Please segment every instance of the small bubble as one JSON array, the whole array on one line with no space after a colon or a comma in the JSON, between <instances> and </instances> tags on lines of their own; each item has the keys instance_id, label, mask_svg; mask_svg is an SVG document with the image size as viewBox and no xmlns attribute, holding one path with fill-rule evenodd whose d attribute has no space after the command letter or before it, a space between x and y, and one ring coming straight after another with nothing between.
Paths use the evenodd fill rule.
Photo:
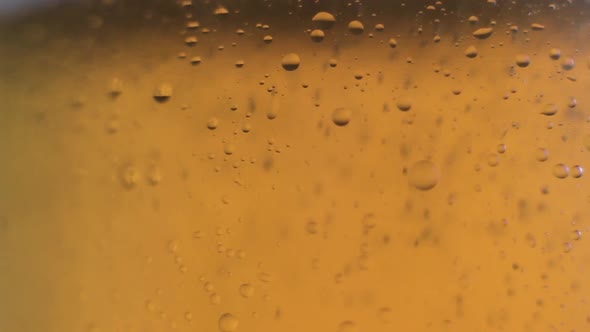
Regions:
<instances>
[{"instance_id":1,"label":"small bubble","mask_svg":"<svg viewBox=\"0 0 590 332\"><path fill-rule=\"evenodd\" d=\"M527 67L528 67L530 63L530 58L528 55L524 54L519 54L515 57L515 61L517 65L518 66L522 68Z\"/></svg>"},{"instance_id":2,"label":"small bubble","mask_svg":"<svg viewBox=\"0 0 590 332\"><path fill-rule=\"evenodd\" d=\"M121 183L125 189L132 189L136 186L139 181L140 177L140 173L139 172L136 168L131 165L128 164L121 168L120 175L119 173L119 178Z\"/></svg>"},{"instance_id":3,"label":"small bubble","mask_svg":"<svg viewBox=\"0 0 590 332\"><path fill-rule=\"evenodd\" d=\"M154 90L153 97L157 102L162 103L166 102L171 98L173 90L171 84L167 83L162 83Z\"/></svg>"},{"instance_id":4,"label":"small bubble","mask_svg":"<svg viewBox=\"0 0 590 332\"><path fill-rule=\"evenodd\" d=\"M354 35L359 35L363 33L364 31L364 27L363 23L357 20L352 20L354 21L349 22L348 27L349 31Z\"/></svg>"},{"instance_id":5,"label":"small bubble","mask_svg":"<svg viewBox=\"0 0 590 332\"><path fill-rule=\"evenodd\" d=\"M568 166L564 164L560 163L553 166L553 175L558 178L560 179L564 179L567 178L570 172L570 170Z\"/></svg>"},{"instance_id":6,"label":"small bubble","mask_svg":"<svg viewBox=\"0 0 590 332\"><path fill-rule=\"evenodd\" d=\"M478 53L477 48L476 50L475 46L471 45L466 49L464 53L466 57L470 58L474 58L477 57Z\"/></svg>"},{"instance_id":7,"label":"small bubble","mask_svg":"<svg viewBox=\"0 0 590 332\"><path fill-rule=\"evenodd\" d=\"M549 158L549 150L545 148L538 148L537 150L536 148L535 156L536 160L540 162L544 162L548 160Z\"/></svg>"},{"instance_id":8,"label":"small bubble","mask_svg":"<svg viewBox=\"0 0 590 332\"><path fill-rule=\"evenodd\" d=\"M573 240L574 240L578 241L582 239L582 236L583 234L581 230L574 230L573 235Z\"/></svg>"},{"instance_id":9,"label":"small bubble","mask_svg":"<svg viewBox=\"0 0 590 332\"><path fill-rule=\"evenodd\" d=\"M489 27L484 27L486 28L480 28L473 32L473 36L476 38L481 39L486 39L491 36L491 35L493 32L493 28Z\"/></svg>"},{"instance_id":10,"label":"small bubble","mask_svg":"<svg viewBox=\"0 0 590 332\"><path fill-rule=\"evenodd\" d=\"M313 16L312 21L313 22L319 26L321 30L327 30L331 28L334 24L336 20L335 19L334 15L328 12L319 12Z\"/></svg>"},{"instance_id":11,"label":"small bubble","mask_svg":"<svg viewBox=\"0 0 590 332\"><path fill-rule=\"evenodd\" d=\"M185 38L185 44L190 47L195 46L198 42L198 38L195 36L189 36Z\"/></svg>"},{"instance_id":12,"label":"small bubble","mask_svg":"<svg viewBox=\"0 0 590 332\"><path fill-rule=\"evenodd\" d=\"M218 321L218 326L220 331L223 332L231 332L235 331L238 327L239 323L238 319L235 316L230 313L225 313L220 316L220 317Z\"/></svg>"},{"instance_id":13,"label":"small bubble","mask_svg":"<svg viewBox=\"0 0 590 332\"><path fill-rule=\"evenodd\" d=\"M235 151L235 145L230 143L229 143L224 146L224 153L227 155L232 155Z\"/></svg>"},{"instance_id":14,"label":"small bubble","mask_svg":"<svg viewBox=\"0 0 590 332\"><path fill-rule=\"evenodd\" d=\"M438 184L440 177L440 170L435 164L430 161L426 160L422 160L413 164L408 171L409 183L417 189L425 191L434 188Z\"/></svg>"},{"instance_id":15,"label":"small bubble","mask_svg":"<svg viewBox=\"0 0 590 332\"><path fill-rule=\"evenodd\" d=\"M269 44L272 43L273 39L274 38L270 35L265 35L263 38L263 40L265 44Z\"/></svg>"},{"instance_id":16,"label":"small bubble","mask_svg":"<svg viewBox=\"0 0 590 332\"><path fill-rule=\"evenodd\" d=\"M324 40L325 35L323 30L316 29L311 32L310 35L312 41L318 43Z\"/></svg>"},{"instance_id":17,"label":"small bubble","mask_svg":"<svg viewBox=\"0 0 590 332\"><path fill-rule=\"evenodd\" d=\"M540 113L547 116L551 116L555 115L558 111L558 107L556 104L552 103L549 103L545 105Z\"/></svg>"},{"instance_id":18,"label":"small bubble","mask_svg":"<svg viewBox=\"0 0 590 332\"><path fill-rule=\"evenodd\" d=\"M383 24L379 23L380 24L376 24L374 29L379 32L384 31L384 27L385 28Z\"/></svg>"},{"instance_id":19,"label":"small bubble","mask_svg":"<svg viewBox=\"0 0 590 332\"><path fill-rule=\"evenodd\" d=\"M541 31L539 30L544 30L545 28L545 26L541 24L537 23L535 23L531 24L531 26L532 30Z\"/></svg>"},{"instance_id":20,"label":"small bubble","mask_svg":"<svg viewBox=\"0 0 590 332\"><path fill-rule=\"evenodd\" d=\"M397 40L394 38L390 38L388 41L388 45L392 48L396 48L397 46Z\"/></svg>"},{"instance_id":21,"label":"small bubble","mask_svg":"<svg viewBox=\"0 0 590 332\"><path fill-rule=\"evenodd\" d=\"M123 89L123 82L118 78L113 78L110 82L109 84L108 93L112 98L116 98L117 97L122 93Z\"/></svg>"},{"instance_id":22,"label":"small bubble","mask_svg":"<svg viewBox=\"0 0 590 332\"><path fill-rule=\"evenodd\" d=\"M215 304L216 305L221 303L221 296L216 293L212 293L209 298L211 304Z\"/></svg>"},{"instance_id":23,"label":"small bubble","mask_svg":"<svg viewBox=\"0 0 590 332\"><path fill-rule=\"evenodd\" d=\"M573 178L579 178L583 176L584 170L580 165L576 165L571 168L571 173Z\"/></svg>"},{"instance_id":24,"label":"small bubble","mask_svg":"<svg viewBox=\"0 0 590 332\"><path fill-rule=\"evenodd\" d=\"M574 59L570 57L567 57L563 59L561 63L561 66L563 69L568 71L573 69L575 67L575 63Z\"/></svg>"},{"instance_id":25,"label":"small bubble","mask_svg":"<svg viewBox=\"0 0 590 332\"><path fill-rule=\"evenodd\" d=\"M397 108L401 111L405 112L409 111L412 107L412 101L409 97L403 96L399 98L396 104Z\"/></svg>"},{"instance_id":26,"label":"small bubble","mask_svg":"<svg viewBox=\"0 0 590 332\"><path fill-rule=\"evenodd\" d=\"M561 50L557 48L552 48L549 53L550 58L554 60L558 60L561 56Z\"/></svg>"},{"instance_id":27,"label":"small bubble","mask_svg":"<svg viewBox=\"0 0 590 332\"><path fill-rule=\"evenodd\" d=\"M496 149L498 153L501 153L502 154L506 152L507 148L506 144L498 144Z\"/></svg>"},{"instance_id":28,"label":"small bubble","mask_svg":"<svg viewBox=\"0 0 590 332\"><path fill-rule=\"evenodd\" d=\"M495 167L499 165L500 160L498 155L494 153L493 153L489 155L488 158L487 162L490 167Z\"/></svg>"},{"instance_id":29,"label":"small bubble","mask_svg":"<svg viewBox=\"0 0 590 332\"><path fill-rule=\"evenodd\" d=\"M338 108L333 111L332 116L332 122L338 126L346 126L350 121L352 116L352 112L350 109L346 108Z\"/></svg>"},{"instance_id":30,"label":"small bubble","mask_svg":"<svg viewBox=\"0 0 590 332\"><path fill-rule=\"evenodd\" d=\"M218 6L214 11L214 15L218 17L224 17L228 15L229 13L228 9L222 6Z\"/></svg>"},{"instance_id":31,"label":"small bubble","mask_svg":"<svg viewBox=\"0 0 590 332\"><path fill-rule=\"evenodd\" d=\"M237 68L242 68L245 64L246 63L242 60L239 60L235 62L234 66Z\"/></svg>"},{"instance_id":32,"label":"small bubble","mask_svg":"<svg viewBox=\"0 0 590 332\"><path fill-rule=\"evenodd\" d=\"M282 57L282 67L287 71L293 71L299 68L301 62L300 58L297 54L293 53L290 53Z\"/></svg>"},{"instance_id":33,"label":"small bubble","mask_svg":"<svg viewBox=\"0 0 590 332\"><path fill-rule=\"evenodd\" d=\"M199 56L194 56L196 57L192 57L190 61L192 65L197 65L201 63L202 61L201 57Z\"/></svg>"},{"instance_id":34,"label":"small bubble","mask_svg":"<svg viewBox=\"0 0 590 332\"><path fill-rule=\"evenodd\" d=\"M474 24L478 23L479 20L478 17L474 16L470 16L468 19L468 22L472 24Z\"/></svg>"},{"instance_id":35,"label":"small bubble","mask_svg":"<svg viewBox=\"0 0 590 332\"><path fill-rule=\"evenodd\" d=\"M335 67L338 65L338 60L337 60L333 58L329 59L328 63L330 67L334 68Z\"/></svg>"},{"instance_id":36,"label":"small bubble","mask_svg":"<svg viewBox=\"0 0 590 332\"><path fill-rule=\"evenodd\" d=\"M215 130L218 126L219 124L219 120L215 117L211 118L210 118L207 123L207 128L211 130Z\"/></svg>"},{"instance_id":37,"label":"small bubble","mask_svg":"<svg viewBox=\"0 0 590 332\"><path fill-rule=\"evenodd\" d=\"M239 290L240 295L245 298L249 298L255 295L255 288L250 284L247 283L245 284L240 285Z\"/></svg>"}]
</instances>

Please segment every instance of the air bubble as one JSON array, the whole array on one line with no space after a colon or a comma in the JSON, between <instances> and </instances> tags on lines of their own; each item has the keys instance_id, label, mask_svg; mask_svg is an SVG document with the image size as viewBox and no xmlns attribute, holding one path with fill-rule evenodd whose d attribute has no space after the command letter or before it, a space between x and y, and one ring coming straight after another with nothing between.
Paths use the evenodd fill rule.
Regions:
<instances>
[{"instance_id":1,"label":"air bubble","mask_svg":"<svg viewBox=\"0 0 590 332\"><path fill-rule=\"evenodd\" d=\"M225 313L220 316L218 323L219 330L222 332L231 332L236 331L239 325L239 321L235 316L230 313Z\"/></svg>"},{"instance_id":2,"label":"air bubble","mask_svg":"<svg viewBox=\"0 0 590 332\"><path fill-rule=\"evenodd\" d=\"M338 126L346 126L350 121L352 116L352 112L350 109L346 108L338 108L333 111L332 116L332 122Z\"/></svg>"},{"instance_id":3,"label":"air bubble","mask_svg":"<svg viewBox=\"0 0 590 332\"><path fill-rule=\"evenodd\" d=\"M485 27L487 28L480 28L473 32L473 36L476 38L481 39L486 39L491 36L491 35L493 32L493 28L489 27Z\"/></svg>"},{"instance_id":4,"label":"air bubble","mask_svg":"<svg viewBox=\"0 0 590 332\"><path fill-rule=\"evenodd\" d=\"M311 31L310 36L312 41L317 43L322 42L325 36L324 31L318 29Z\"/></svg>"},{"instance_id":5,"label":"air bubble","mask_svg":"<svg viewBox=\"0 0 590 332\"><path fill-rule=\"evenodd\" d=\"M290 53L284 56L283 55L282 61L281 63L283 68L287 71L293 71L299 68L301 62L300 58L297 54L293 53Z\"/></svg>"},{"instance_id":6,"label":"air bubble","mask_svg":"<svg viewBox=\"0 0 590 332\"><path fill-rule=\"evenodd\" d=\"M515 61L518 66L522 68L527 67L529 66L530 62L530 58L528 55L524 54L519 54L515 57Z\"/></svg>"},{"instance_id":7,"label":"air bubble","mask_svg":"<svg viewBox=\"0 0 590 332\"><path fill-rule=\"evenodd\" d=\"M363 33L364 29L364 25L360 21L356 20L349 22L348 27L349 31L353 34L355 35L359 35Z\"/></svg>"},{"instance_id":8,"label":"air bubble","mask_svg":"<svg viewBox=\"0 0 590 332\"><path fill-rule=\"evenodd\" d=\"M570 170L568 166L564 164L560 163L553 166L553 175L558 178L560 179L564 179L568 177L570 173Z\"/></svg>"},{"instance_id":9,"label":"air bubble","mask_svg":"<svg viewBox=\"0 0 590 332\"><path fill-rule=\"evenodd\" d=\"M240 295L245 298L251 298L255 293L255 287L250 284L247 283L245 284L240 285L239 290Z\"/></svg>"},{"instance_id":10,"label":"air bubble","mask_svg":"<svg viewBox=\"0 0 590 332\"><path fill-rule=\"evenodd\" d=\"M571 174L573 178L579 178L583 176L584 170L580 165L576 165L571 168Z\"/></svg>"},{"instance_id":11,"label":"air bubble","mask_svg":"<svg viewBox=\"0 0 590 332\"><path fill-rule=\"evenodd\" d=\"M471 45L466 49L464 53L466 57L470 58L474 58L477 57L478 53L478 52L475 46Z\"/></svg>"},{"instance_id":12,"label":"air bubble","mask_svg":"<svg viewBox=\"0 0 590 332\"><path fill-rule=\"evenodd\" d=\"M312 21L313 22L317 24L319 28L323 30L327 30L331 28L334 25L335 21L335 16L328 12L319 12L313 16Z\"/></svg>"},{"instance_id":13,"label":"air bubble","mask_svg":"<svg viewBox=\"0 0 590 332\"><path fill-rule=\"evenodd\" d=\"M440 177L440 171L438 167L432 162L428 160L421 160L412 165L408 171L409 183L417 189L425 191L434 188L438 184Z\"/></svg>"},{"instance_id":14,"label":"air bubble","mask_svg":"<svg viewBox=\"0 0 590 332\"><path fill-rule=\"evenodd\" d=\"M153 97L157 102L162 103L166 102L171 98L173 90L172 86L168 83L164 83L162 84L161 84L154 90Z\"/></svg>"}]
</instances>

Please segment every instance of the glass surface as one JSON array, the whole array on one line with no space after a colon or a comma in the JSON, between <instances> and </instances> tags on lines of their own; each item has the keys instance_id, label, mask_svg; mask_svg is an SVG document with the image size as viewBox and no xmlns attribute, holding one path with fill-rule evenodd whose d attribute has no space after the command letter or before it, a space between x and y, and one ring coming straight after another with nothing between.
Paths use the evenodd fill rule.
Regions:
<instances>
[{"instance_id":1,"label":"glass surface","mask_svg":"<svg viewBox=\"0 0 590 332\"><path fill-rule=\"evenodd\" d=\"M590 160L590 43L590 5L585 1L406 1L140 0L64 1L0 0L0 294L0 332L305 331L339 332L400 331L480 331L573 332L590 331L589 285L590 245L585 236L590 225L590 183L584 171Z\"/></svg>"}]
</instances>

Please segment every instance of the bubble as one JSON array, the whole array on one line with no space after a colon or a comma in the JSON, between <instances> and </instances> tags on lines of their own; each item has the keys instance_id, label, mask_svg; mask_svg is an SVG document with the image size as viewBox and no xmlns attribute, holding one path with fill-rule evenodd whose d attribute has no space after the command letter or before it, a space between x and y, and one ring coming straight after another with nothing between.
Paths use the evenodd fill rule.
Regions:
<instances>
[{"instance_id":1,"label":"bubble","mask_svg":"<svg viewBox=\"0 0 590 332\"><path fill-rule=\"evenodd\" d=\"M537 30L535 31L544 30L545 28L545 26L541 24L537 23L535 23L531 24L532 31L533 30Z\"/></svg>"},{"instance_id":2,"label":"bubble","mask_svg":"<svg viewBox=\"0 0 590 332\"><path fill-rule=\"evenodd\" d=\"M239 290L240 295L245 298L249 298L255 295L255 287L250 284L247 283L245 284L240 285Z\"/></svg>"},{"instance_id":3,"label":"bubble","mask_svg":"<svg viewBox=\"0 0 590 332\"><path fill-rule=\"evenodd\" d=\"M568 71L573 69L575 65L575 63L574 59L570 57L567 57L563 59L561 63L561 66L563 69Z\"/></svg>"},{"instance_id":4,"label":"bubble","mask_svg":"<svg viewBox=\"0 0 590 332\"><path fill-rule=\"evenodd\" d=\"M273 37L269 35L267 35L263 37L263 40L265 44L269 44L272 43L273 39Z\"/></svg>"},{"instance_id":5,"label":"bubble","mask_svg":"<svg viewBox=\"0 0 590 332\"><path fill-rule=\"evenodd\" d=\"M378 310L377 315L380 321L386 324L391 322L392 318L392 312L391 308L387 307L383 307Z\"/></svg>"},{"instance_id":6,"label":"bubble","mask_svg":"<svg viewBox=\"0 0 590 332\"><path fill-rule=\"evenodd\" d=\"M171 98L173 90L172 85L168 83L162 83L154 90L153 97L157 102L162 103L166 102Z\"/></svg>"},{"instance_id":7,"label":"bubble","mask_svg":"<svg viewBox=\"0 0 590 332\"><path fill-rule=\"evenodd\" d=\"M384 27L385 29L384 25L379 23L380 24L376 24L374 29L377 31L380 31L378 32L384 31Z\"/></svg>"},{"instance_id":8,"label":"bubble","mask_svg":"<svg viewBox=\"0 0 590 332\"><path fill-rule=\"evenodd\" d=\"M226 144L224 147L224 153L227 155L232 155L235 151L235 145L233 144Z\"/></svg>"},{"instance_id":9,"label":"bubble","mask_svg":"<svg viewBox=\"0 0 590 332\"><path fill-rule=\"evenodd\" d=\"M501 153L502 154L506 152L507 148L506 144L498 144L496 149L498 153Z\"/></svg>"},{"instance_id":10,"label":"bubble","mask_svg":"<svg viewBox=\"0 0 590 332\"><path fill-rule=\"evenodd\" d=\"M210 118L207 123L207 128L211 130L213 130L217 128L219 123L219 120L217 118L213 117L214 118Z\"/></svg>"},{"instance_id":11,"label":"bubble","mask_svg":"<svg viewBox=\"0 0 590 332\"><path fill-rule=\"evenodd\" d=\"M338 65L338 60L337 60L333 58L329 59L328 63L330 67L334 68L335 67Z\"/></svg>"},{"instance_id":12,"label":"bubble","mask_svg":"<svg viewBox=\"0 0 590 332\"><path fill-rule=\"evenodd\" d=\"M590 151L590 134L586 134L583 138L583 144L587 151Z\"/></svg>"},{"instance_id":13,"label":"bubble","mask_svg":"<svg viewBox=\"0 0 590 332\"><path fill-rule=\"evenodd\" d=\"M215 304L216 305L221 303L221 296L216 293L212 293L209 298L211 304Z\"/></svg>"},{"instance_id":14,"label":"bubble","mask_svg":"<svg viewBox=\"0 0 590 332\"><path fill-rule=\"evenodd\" d=\"M237 60L239 61L236 61L234 65L235 65L236 68L242 68L245 64L246 63L242 60Z\"/></svg>"},{"instance_id":15,"label":"bubble","mask_svg":"<svg viewBox=\"0 0 590 332\"><path fill-rule=\"evenodd\" d=\"M186 45L191 47L196 45L198 42L198 38L195 36L189 36L185 38L185 43Z\"/></svg>"},{"instance_id":16,"label":"bubble","mask_svg":"<svg viewBox=\"0 0 590 332\"><path fill-rule=\"evenodd\" d=\"M222 6L218 6L214 11L214 15L220 17L224 17L228 15L229 13L228 9Z\"/></svg>"},{"instance_id":17,"label":"bubble","mask_svg":"<svg viewBox=\"0 0 590 332\"><path fill-rule=\"evenodd\" d=\"M354 21L349 22L348 26L348 30L354 35L358 35L362 34L364 30L364 26L363 23L357 20L352 20Z\"/></svg>"},{"instance_id":18,"label":"bubble","mask_svg":"<svg viewBox=\"0 0 590 332\"><path fill-rule=\"evenodd\" d=\"M500 160L498 155L494 153L493 153L489 155L488 158L487 162L490 167L495 167L499 165Z\"/></svg>"},{"instance_id":19,"label":"bubble","mask_svg":"<svg viewBox=\"0 0 590 332\"><path fill-rule=\"evenodd\" d=\"M220 316L218 323L219 330L222 332L231 332L236 331L239 325L239 321L235 316L230 313L225 313Z\"/></svg>"},{"instance_id":20,"label":"bubble","mask_svg":"<svg viewBox=\"0 0 590 332\"><path fill-rule=\"evenodd\" d=\"M409 111L412 107L412 100L408 97L403 96L399 98L396 104L397 108L401 111L405 112Z\"/></svg>"},{"instance_id":21,"label":"bubble","mask_svg":"<svg viewBox=\"0 0 590 332\"><path fill-rule=\"evenodd\" d=\"M317 30L313 30L310 34L311 40L318 43L324 40L325 35L323 30L315 29Z\"/></svg>"},{"instance_id":22,"label":"bubble","mask_svg":"<svg viewBox=\"0 0 590 332\"><path fill-rule=\"evenodd\" d=\"M295 53L290 53L282 57L282 67L287 71L293 71L299 68L301 61L299 56Z\"/></svg>"},{"instance_id":23,"label":"bubble","mask_svg":"<svg viewBox=\"0 0 590 332\"><path fill-rule=\"evenodd\" d=\"M474 16L470 16L468 19L468 22L472 24L474 24L478 23L479 20L478 17Z\"/></svg>"},{"instance_id":24,"label":"bubble","mask_svg":"<svg viewBox=\"0 0 590 332\"><path fill-rule=\"evenodd\" d=\"M547 103L543 108L541 112L541 114L548 116L552 116L556 114L558 112L558 108L556 104L552 103Z\"/></svg>"},{"instance_id":25,"label":"bubble","mask_svg":"<svg viewBox=\"0 0 590 332\"><path fill-rule=\"evenodd\" d=\"M558 178L561 179L567 178L569 176L570 170L568 166L564 164L560 163L553 166L553 175Z\"/></svg>"},{"instance_id":26,"label":"bubble","mask_svg":"<svg viewBox=\"0 0 590 332\"><path fill-rule=\"evenodd\" d=\"M186 28L190 30L195 30L199 28L200 28L200 23L197 21L190 21L186 23Z\"/></svg>"},{"instance_id":27,"label":"bubble","mask_svg":"<svg viewBox=\"0 0 590 332\"><path fill-rule=\"evenodd\" d=\"M109 85L108 92L111 97L115 98L117 97L122 93L123 89L123 82L118 78L114 78L110 81Z\"/></svg>"},{"instance_id":28,"label":"bubble","mask_svg":"<svg viewBox=\"0 0 590 332\"><path fill-rule=\"evenodd\" d=\"M239 28L238 30L237 28L235 32L236 34L241 36L241 35L245 34L245 31L244 30Z\"/></svg>"},{"instance_id":29,"label":"bubble","mask_svg":"<svg viewBox=\"0 0 590 332\"><path fill-rule=\"evenodd\" d=\"M475 46L471 45L465 50L464 54L469 58L475 58L478 54L478 52Z\"/></svg>"},{"instance_id":30,"label":"bubble","mask_svg":"<svg viewBox=\"0 0 590 332\"><path fill-rule=\"evenodd\" d=\"M491 35L493 32L493 28L489 27L484 27L486 28L480 28L474 31L473 34L474 37L480 39L486 39L491 36Z\"/></svg>"},{"instance_id":31,"label":"bubble","mask_svg":"<svg viewBox=\"0 0 590 332\"><path fill-rule=\"evenodd\" d=\"M319 26L321 30L327 30L331 28L334 25L335 21L335 16L328 12L319 12L313 16L312 21L313 22Z\"/></svg>"},{"instance_id":32,"label":"bubble","mask_svg":"<svg viewBox=\"0 0 590 332\"><path fill-rule=\"evenodd\" d=\"M120 171L119 178L122 185L125 189L133 189L137 184L140 178L140 174L138 170L133 166L129 164L128 164L124 166L123 166Z\"/></svg>"},{"instance_id":33,"label":"bubble","mask_svg":"<svg viewBox=\"0 0 590 332\"><path fill-rule=\"evenodd\" d=\"M392 48L396 48L397 46L397 40L394 38L390 38L388 41L388 45Z\"/></svg>"},{"instance_id":34,"label":"bubble","mask_svg":"<svg viewBox=\"0 0 590 332\"><path fill-rule=\"evenodd\" d=\"M440 42L441 38L439 35L435 35L433 38L433 41L436 43Z\"/></svg>"},{"instance_id":35,"label":"bubble","mask_svg":"<svg viewBox=\"0 0 590 332\"><path fill-rule=\"evenodd\" d=\"M524 54L519 54L515 57L515 61L518 66L522 68L529 66L530 62L530 58L528 55Z\"/></svg>"},{"instance_id":36,"label":"bubble","mask_svg":"<svg viewBox=\"0 0 590 332\"><path fill-rule=\"evenodd\" d=\"M346 126L350 121L352 116L352 112L350 109L346 108L338 108L333 111L332 116L332 121L338 126Z\"/></svg>"},{"instance_id":37,"label":"bubble","mask_svg":"<svg viewBox=\"0 0 590 332\"><path fill-rule=\"evenodd\" d=\"M190 61L192 63L190 64L196 65L200 64L202 61L201 57L199 56L194 56L196 57L192 57Z\"/></svg>"},{"instance_id":38,"label":"bubble","mask_svg":"<svg viewBox=\"0 0 590 332\"><path fill-rule=\"evenodd\" d=\"M342 322L338 325L337 332L358 332L357 324L352 321L348 320Z\"/></svg>"},{"instance_id":39,"label":"bubble","mask_svg":"<svg viewBox=\"0 0 590 332\"><path fill-rule=\"evenodd\" d=\"M356 80L360 80L364 77L364 73L361 71L355 71L354 73L354 77Z\"/></svg>"},{"instance_id":40,"label":"bubble","mask_svg":"<svg viewBox=\"0 0 590 332\"><path fill-rule=\"evenodd\" d=\"M251 130L251 124L249 123L244 123L242 126L242 132L247 133L249 133Z\"/></svg>"},{"instance_id":41,"label":"bubble","mask_svg":"<svg viewBox=\"0 0 590 332\"><path fill-rule=\"evenodd\" d=\"M584 170L580 165L574 165L571 169L571 174L573 178L579 178L583 176Z\"/></svg>"},{"instance_id":42,"label":"bubble","mask_svg":"<svg viewBox=\"0 0 590 332\"><path fill-rule=\"evenodd\" d=\"M561 56L561 50L557 48L552 48L549 53L550 58L554 60L558 60Z\"/></svg>"},{"instance_id":43,"label":"bubble","mask_svg":"<svg viewBox=\"0 0 590 332\"><path fill-rule=\"evenodd\" d=\"M440 170L435 164L430 161L426 160L421 160L412 165L408 171L409 183L417 189L425 191L434 188L438 184L440 177Z\"/></svg>"},{"instance_id":44,"label":"bubble","mask_svg":"<svg viewBox=\"0 0 590 332\"><path fill-rule=\"evenodd\" d=\"M184 317L188 322L189 320L189 322L193 320L193 315L192 313L187 311L188 312L185 312Z\"/></svg>"},{"instance_id":45,"label":"bubble","mask_svg":"<svg viewBox=\"0 0 590 332\"><path fill-rule=\"evenodd\" d=\"M548 160L549 158L549 151L545 148L537 148L535 154L535 159L540 162L544 162Z\"/></svg>"}]
</instances>

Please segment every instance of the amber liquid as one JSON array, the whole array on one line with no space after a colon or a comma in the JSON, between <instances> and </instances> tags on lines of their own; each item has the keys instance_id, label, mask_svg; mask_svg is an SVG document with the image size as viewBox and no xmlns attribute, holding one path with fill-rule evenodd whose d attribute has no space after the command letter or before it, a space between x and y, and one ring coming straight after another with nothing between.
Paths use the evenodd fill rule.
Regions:
<instances>
[{"instance_id":1,"label":"amber liquid","mask_svg":"<svg viewBox=\"0 0 590 332\"><path fill-rule=\"evenodd\" d=\"M435 1L223 1L145 1L119 0L70 3L5 17L0 22L0 185L0 332L292 331L589 331L590 323L588 276L590 266L588 177L583 171L589 161L589 5L583 2Z\"/></svg>"}]
</instances>

